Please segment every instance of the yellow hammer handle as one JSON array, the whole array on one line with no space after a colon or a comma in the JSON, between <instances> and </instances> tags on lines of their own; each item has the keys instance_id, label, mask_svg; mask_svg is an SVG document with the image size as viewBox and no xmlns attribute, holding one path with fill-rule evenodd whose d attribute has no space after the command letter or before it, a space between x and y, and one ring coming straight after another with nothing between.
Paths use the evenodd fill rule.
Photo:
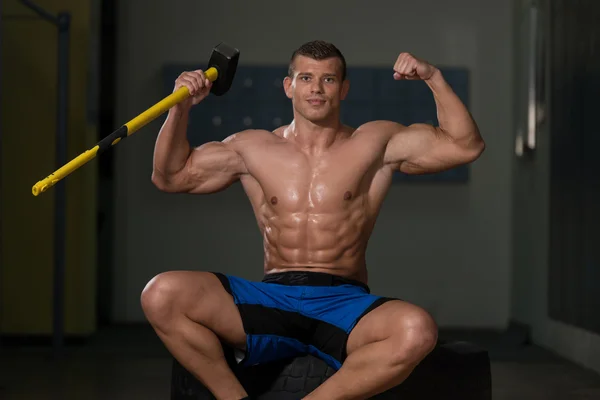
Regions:
<instances>
[{"instance_id":1,"label":"yellow hammer handle","mask_svg":"<svg viewBox=\"0 0 600 400\"><path fill-rule=\"evenodd\" d=\"M44 192L61 180L100 154L118 143L123 138L129 136L171 108L189 97L189 92L186 87L182 87L177 90L119 128L96 144L93 148L86 151L63 166L45 178L39 181L33 186L32 192L35 197ZM213 66L204 72L205 76L213 83L218 77L218 71Z\"/></svg>"}]
</instances>

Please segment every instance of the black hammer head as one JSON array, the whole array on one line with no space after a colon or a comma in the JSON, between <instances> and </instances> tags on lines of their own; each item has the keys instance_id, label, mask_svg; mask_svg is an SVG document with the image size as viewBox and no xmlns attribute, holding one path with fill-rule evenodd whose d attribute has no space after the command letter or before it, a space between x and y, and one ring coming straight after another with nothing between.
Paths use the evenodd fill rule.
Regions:
<instances>
[{"instance_id":1,"label":"black hammer head","mask_svg":"<svg viewBox=\"0 0 600 400\"><path fill-rule=\"evenodd\" d=\"M217 69L218 73L218 77L212 84L211 92L215 95L220 96L227 92L231 86L237 68L240 51L222 42L213 49L207 68L213 67Z\"/></svg>"}]
</instances>

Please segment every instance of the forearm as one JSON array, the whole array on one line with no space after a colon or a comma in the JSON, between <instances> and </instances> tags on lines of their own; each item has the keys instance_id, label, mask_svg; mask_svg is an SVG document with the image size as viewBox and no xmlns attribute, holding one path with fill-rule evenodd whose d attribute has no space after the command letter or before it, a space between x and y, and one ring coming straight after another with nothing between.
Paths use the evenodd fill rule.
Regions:
<instances>
[{"instance_id":1,"label":"forearm","mask_svg":"<svg viewBox=\"0 0 600 400\"><path fill-rule=\"evenodd\" d=\"M158 135L155 146L153 168L153 179L167 179L183 169L191 153L191 148L187 136L188 117L189 113L189 107L178 105L170 109L167 117Z\"/></svg>"},{"instance_id":2,"label":"forearm","mask_svg":"<svg viewBox=\"0 0 600 400\"><path fill-rule=\"evenodd\" d=\"M479 130L474 120L466 107L450 86L445 80L441 72L437 68L432 76L425 81L432 91L436 103L439 127L443 132L456 141L464 141L468 143L477 142L481 140Z\"/></svg>"}]
</instances>

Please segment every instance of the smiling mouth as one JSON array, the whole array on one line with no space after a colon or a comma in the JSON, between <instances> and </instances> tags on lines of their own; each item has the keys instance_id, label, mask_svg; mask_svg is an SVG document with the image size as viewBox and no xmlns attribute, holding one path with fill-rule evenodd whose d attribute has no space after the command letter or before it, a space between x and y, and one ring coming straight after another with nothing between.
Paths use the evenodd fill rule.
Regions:
<instances>
[{"instance_id":1,"label":"smiling mouth","mask_svg":"<svg viewBox=\"0 0 600 400\"><path fill-rule=\"evenodd\" d=\"M325 100L315 99L309 99L308 102L312 105L321 105L325 103Z\"/></svg>"}]
</instances>

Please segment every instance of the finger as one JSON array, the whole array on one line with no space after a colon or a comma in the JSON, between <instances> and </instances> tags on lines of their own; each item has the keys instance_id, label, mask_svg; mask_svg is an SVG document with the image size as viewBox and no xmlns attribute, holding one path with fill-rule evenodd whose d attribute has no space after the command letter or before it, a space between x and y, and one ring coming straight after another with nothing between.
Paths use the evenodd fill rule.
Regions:
<instances>
[{"instance_id":1,"label":"finger","mask_svg":"<svg viewBox=\"0 0 600 400\"><path fill-rule=\"evenodd\" d=\"M394 70L395 70L399 72L403 61L404 61L405 57L404 53L401 53L398 57L394 65Z\"/></svg>"},{"instance_id":2,"label":"finger","mask_svg":"<svg viewBox=\"0 0 600 400\"><path fill-rule=\"evenodd\" d=\"M176 90L180 89L183 85L183 80L185 77L185 72L181 74L180 74L175 81L174 88L174 90Z\"/></svg>"},{"instance_id":3,"label":"finger","mask_svg":"<svg viewBox=\"0 0 600 400\"><path fill-rule=\"evenodd\" d=\"M396 60L394 64L393 70L398 71L400 66L401 56L400 54Z\"/></svg>"},{"instance_id":4,"label":"finger","mask_svg":"<svg viewBox=\"0 0 600 400\"><path fill-rule=\"evenodd\" d=\"M192 96L196 94L199 90L197 83L192 77L187 76L180 79L183 86L187 87L189 92Z\"/></svg>"},{"instance_id":5,"label":"finger","mask_svg":"<svg viewBox=\"0 0 600 400\"><path fill-rule=\"evenodd\" d=\"M210 87L210 80L207 78L199 78L199 82L201 85L201 91L203 92L207 91Z\"/></svg>"},{"instance_id":6,"label":"finger","mask_svg":"<svg viewBox=\"0 0 600 400\"><path fill-rule=\"evenodd\" d=\"M175 83L174 87L174 91L176 91L182 88L183 87L188 87L188 90L190 90L187 83L186 83L184 79L180 78L178 78Z\"/></svg>"},{"instance_id":7,"label":"finger","mask_svg":"<svg viewBox=\"0 0 600 400\"><path fill-rule=\"evenodd\" d=\"M421 77L419 73L419 65L418 60L414 65L411 72L407 77L407 79L413 80L417 80L421 79Z\"/></svg>"},{"instance_id":8,"label":"finger","mask_svg":"<svg viewBox=\"0 0 600 400\"><path fill-rule=\"evenodd\" d=\"M199 91L203 91L207 84L208 78L207 80L206 76L202 70L199 70L195 72L194 76L198 85Z\"/></svg>"},{"instance_id":9,"label":"finger","mask_svg":"<svg viewBox=\"0 0 600 400\"><path fill-rule=\"evenodd\" d=\"M190 84L192 86L187 88L191 91L196 89L196 85L194 85L193 77L193 73L191 72L184 72L179 76L178 80L182 83L186 82L189 86Z\"/></svg>"},{"instance_id":10,"label":"finger","mask_svg":"<svg viewBox=\"0 0 600 400\"><path fill-rule=\"evenodd\" d=\"M401 63L399 68L399 72L404 75L408 74L410 72L409 70L408 63L406 59L403 59Z\"/></svg>"},{"instance_id":11,"label":"finger","mask_svg":"<svg viewBox=\"0 0 600 400\"><path fill-rule=\"evenodd\" d=\"M192 74L190 74L187 78L187 80L189 83L193 88L191 94L194 95L201 91L202 87L197 78Z\"/></svg>"},{"instance_id":12,"label":"finger","mask_svg":"<svg viewBox=\"0 0 600 400\"><path fill-rule=\"evenodd\" d=\"M402 53L401 58L402 56L402 63L405 64L409 62L411 58L410 54L408 53Z\"/></svg>"},{"instance_id":13,"label":"finger","mask_svg":"<svg viewBox=\"0 0 600 400\"><path fill-rule=\"evenodd\" d=\"M407 79L410 75L414 75L415 71L412 65L413 57L409 53L403 52L398 57L394 66L394 79L398 80Z\"/></svg>"},{"instance_id":14,"label":"finger","mask_svg":"<svg viewBox=\"0 0 600 400\"><path fill-rule=\"evenodd\" d=\"M201 92L204 86L202 75L197 72L194 72L190 74L190 78L193 82L196 89L196 93Z\"/></svg>"},{"instance_id":15,"label":"finger","mask_svg":"<svg viewBox=\"0 0 600 400\"><path fill-rule=\"evenodd\" d=\"M202 88L206 86L207 77L206 76L202 70L197 70L194 75L198 82L200 88Z\"/></svg>"},{"instance_id":16,"label":"finger","mask_svg":"<svg viewBox=\"0 0 600 400\"><path fill-rule=\"evenodd\" d=\"M407 75L411 76L415 76L417 72L418 63L416 59L414 57L410 57L407 61Z\"/></svg>"},{"instance_id":17,"label":"finger","mask_svg":"<svg viewBox=\"0 0 600 400\"><path fill-rule=\"evenodd\" d=\"M193 72L187 72L181 79L182 83L188 88L190 95L194 95L199 92L201 88L195 75Z\"/></svg>"}]
</instances>

